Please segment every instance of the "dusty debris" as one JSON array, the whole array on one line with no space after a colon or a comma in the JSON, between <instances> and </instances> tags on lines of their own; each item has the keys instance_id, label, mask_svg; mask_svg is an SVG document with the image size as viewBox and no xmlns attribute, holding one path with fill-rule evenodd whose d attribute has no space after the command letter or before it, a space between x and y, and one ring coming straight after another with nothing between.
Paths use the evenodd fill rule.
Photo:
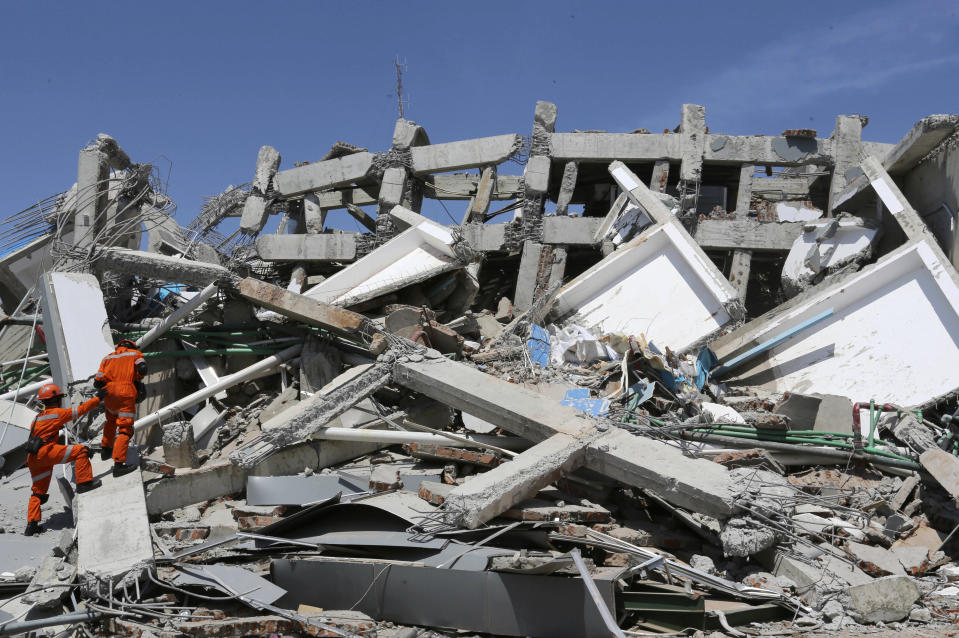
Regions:
<instances>
[{"instance_id":1,"label":"dusty debris","mask_svg":"<svg viewBox=\"0 0 959 638\"><path fill-rule=\"evenodd\" d=\"M604 636L621 632L739 632L839 631L853 623L954 623L959 594L938 584L958 580L959 474L958 347L959 291L951 227L927 209L926 190L956 189L937 157L955 158L953 115L924 119L896 145L862 142L863 116L840 116L830 139L796 127L774 137L710 133L702 106L683 105L680 127L663 133L556 132L557 106L538 102L531 133L432 143L423 126L401 118L387 150L374 152L342 142L316 161L285 164L279 148L261 147L251 183L221 189L182 227L150 166L135 164L109 135L82 149L74 187L6 220L0 269L3 434L0 439L4 527L24 508L30 478L22 468L38 387L52 379L75 401L92 396L97 365L121 338L136 342L149 366L135 419L134 471L114 478L95 447L90 454L103 487L75 495L67 472L56 480L70 511L49 513L48 530L36 536L1 535L3 587L33 578L27 593L4 589L0 620L42 609L52 625L84 623L91 633L142 636L281 634L344 636L480 633L507 636ZM420 214L425 199L463 202L463 223L447 227ZM100 445L103 417L81 420L67 443ZM360 233L328 227L327 212L346 208ZM270 217L283 215L276 233L265 233ZM526 165L510 175L509 160Z\"/></svg>"}]
</instances>

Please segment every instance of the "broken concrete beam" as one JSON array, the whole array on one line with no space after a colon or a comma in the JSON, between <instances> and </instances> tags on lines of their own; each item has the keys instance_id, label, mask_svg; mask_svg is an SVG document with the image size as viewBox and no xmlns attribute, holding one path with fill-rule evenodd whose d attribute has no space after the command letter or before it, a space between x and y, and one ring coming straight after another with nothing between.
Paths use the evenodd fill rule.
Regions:
<instances>
[{"instance_id":1,"label":"broken concrete beam","mask_svg":"<svg viewBox=\"0 0 959 638\"><path fill-rule=\"evenodd\" d=\"M499 164L507 160L516 150L521 142L519 136L514 134L495 136L411 148L413 175L420 176L436 172L444 172L489 165Z\"/></svg>"},{"instance_id":2,"label":"broken concrete beam","mask_svg":"<svg viewBox=\"0 0 959 638\"><path fill-rule=\"evenodd\" d=\"M691 459L683 455L678 449L653 440L636 436L615 428L593 441L587 448L586 466L610 478L654 493L668 502L695 512L723 519L732 515L738 509L735 504L736 492L730 481L727 468L704 459Z\"/></svg>"},{"instance_id":3,"label":"broken concrete beam","mask_svg":"<svg viewBox=\"0 0 959 638\"><path fill-rule=\"evenodd\" d=\"M291 197L332 187L345 185L366 177L372 167L374 155L368 152L360 152L338 158L317 162L278 172L274 179L275 188L279 194L285 197Z\"/></svg>"},{"instance_id":4,"label":"broken concrete beam","mask_svg":"<svg viewBox=\"0 0 959 638\"><path fill-rule=\"evenodd\" d=\"M601 218L587 217L588 218L560 215L543 217L543 225L542 244L549 244L590 246L597 243L593 237L603 220Z\"/></svg>"},{"instance_id":5,"label":"broken concrete beam","mask_svg":"<svg viewBox=\"0 0 959 638\"><path fill-rule=\"evenodd\" d=\"M424 190L424 196L433 199L456 200L470 200L479 192L479 185L482 178L472 173L460 174L443 174L431 175L425 178L427 186ZM502 175L494 174L493 184L490 196L490 200L505 200L514 199L522 194L521 183L521 177L516 175Z\"/></svg>"},{"instance_id":6,"label":"broken concrete beam","mask_svg":"<svg viewBox=\"0 0 959 638\"><path fill-rule=\"evenodd\" d=\"M203 287L217 281L231 281L234 276L228 269L218 265L190 260L154 253L118 248L105 248L96 263L98 269L127 273L133 273L142 277Z\"/></svg>"},{"instance_id":7,"label":"broken concrete beam","mask_svg":"<svg viewBox=\"0 0 959 638\"><path fill-rule=\"evenodd\" d=\"M445 498L446 508L463 526L474 529L533 496L543 488L582 466L586 458L585 447L599 436L599 432L594 430L590 435L579 437L558 433L535 445L510 461L482 474L475 476L448 493Z\"/></svg>"},{"instance_id":8,"label":"broken concrete beam","mask_svg":"<svg viewBox=\"0 0 959 638\"><path fill-rule=\"evenodd\" d=\"M347 211L351 216L368 230L374 233L377 233L376 220L369 215L361 208L357 205L351 203L347 203L346 206Z\"/></svg>"},{"instance_id":9,"label":"broken concrete beam","mask_svg":"<svg viewBox=\"0 0 959 638\"><path fill-rule=\"evenodd\" d=\"M253 190L262 194L266 194L270 188L273 180L278 171L281 161L281 157L278 151L270 145L263 145L258 152L255 173L252 185Z\"/></svg>"},{"instance_id":10,"label":"broken concrete beam","mask_svg":"<svg viewBox=\"0 0 959 638\"><path fill-rule=\"evenodd\" d=\"M626 162L668 160L678 162L682 160L681 145L681 135L670 133L663 134L599 133L552 133L550 141L550 156L554 161L607 162L618 160ZM759 135L745 136L706 134L703 155L704 163L736 165L751 163L758 165L797 166L812 164L831 164L831 145L828 139L791 138Z\"/></svg>"},{"instance_id":11,"label":"broken concrete beam","mask_svg":"<svg viewBox=\"0 0 959 638\"><path fill-rule=\"evenodd\" d=\"M694 236L698 244L705 250L732 250L775 251L788 252L798 237L803 233L804 222L763 223L752 219L742 220L703 220L698 223Z\"/></svg>"},{"instance_id":12,"label":"broken concrete beam","mask_svg":"<svg viewBox=\"0 0 959 638\"><path fill-rule=\"evenodd\" d=\"M654 195L636 176L626 165L619 161L614 161L608 166L608 171L618 185L632 202L643 209L654 222L665 222L673 217L670 211L659 198Z\"/></svg>"},{"instance_id":13,"label":"broken concrete beam","mask_svg":"<svg viewBox=\"0 0 959 638\"><path fill-rule=\"evenodd\" d=\"M113 351L114 346L99 281L91 274L60 272L50 272L43 275L40 290L43 315L43 325L53 380L69 394L71 384L91 378L97 373L102 358Z\"/></svg>"},{"instance_id":14,"label":"broken concrete beam","mask_svg":"<svg viewBox=\"0 0 959 638\"><path fill-rule=\"evenodd\" d=\"M328 262L352 262L357 258L357 233L337 232L331 233L297 234L270 234L260 235L256 240L256 247L259 257L265 261Z\"/></svg>"},{"instance_id":15,"label":"broken concrete beam","mask_svg":"<svg viewBox=\"0 0 959 638\"><path fill-rule=\"evenodd\" d=\"M575 438L592 438L595 428L575 410L536 393L433 354L421 362L397 360L394 367L394 380L404 386L532 441L541 441L560 433ZM616 480L653 491L668 502L717 517L728 517L734 510L734 491L725 468L710 461L689 459L676 449L658 441L633 436L621 430L612 430L593 439L587 452L587 466Z\"/></svg>"},{"instance_id":16,"label":"broken concrete beam","mask_svg":"<svg viewBox=\"0 0 959 638\"><path fill-rule=\"evenodd\" d=\"M243 468L251 468L281 449L302 441L359 402L384 386L390 381L392 364L382 362L354 368L343 375L347 379L333 389L319 393L285 410L271 421L283 424L267 429L266 423L262 433L250 442L230 454L231 462Z\"/></svg>"},{"instance_id":17,"label":"broken concrete beam","mask_svg":"<svg viewBox=\"0 0 959 638\"><path fill-rule=\"evenodd\" d=\"M369 321L363 315L318 301L307 296L294 293L274 285L252 278L246 278L240 282L237 288L241 296L257 305L279 313L296 320L341 334L354 336L361 332Z\"/></svg>"}]
</instances>

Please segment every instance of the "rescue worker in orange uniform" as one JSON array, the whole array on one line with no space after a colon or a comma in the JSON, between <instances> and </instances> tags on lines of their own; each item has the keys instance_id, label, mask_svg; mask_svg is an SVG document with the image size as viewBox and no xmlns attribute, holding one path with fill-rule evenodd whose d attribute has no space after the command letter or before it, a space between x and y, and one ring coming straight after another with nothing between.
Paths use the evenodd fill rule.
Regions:
<instances>
[{"instance_id":1,"label":"rescue worker in orange uniform","mask_svg":"<svg viewBox=\"0 0 959 638\"><path fill-rule=\"evenodd\" d=\"M32 487L28 505L28 522L24 535L31 536L41 532L41 504L46 503L53 470L56 465L74 462L76 493L83 493L101 486L101 480L94 480L89 457L91 453L88 447L79 444L63 445L58 442L60 431L68 423L86 414L100 405L100 398L94 397L76 407L60 408L61 400L64 394L60 387L53 383L48 383L39 390L38 397L44 405L44 410L38 414L31 427L31 437L39 437L43 441L38 451L27 456L27 465L32 477Z\"/></svg>"},{"instance_id":2,"label":"rescue worker in orange uniform","mask_svg":"<svg viewBox=\"0 0 959 638\"><path fill-rule=\"evenodd\" d=\"M136 404L146 396L145 386L141 382L147 371L145 359L132 340L124 339L119 342L115 351L103 359L93 385L98 388L98 395L103 401L106 414L106 422L103 431L101 457L104 461L112 455L114 461L113 476L118 477L133 471L137 466L126 464L129 442L134 432L133 425L136 414Z\"/></svg>"}]
</instances>

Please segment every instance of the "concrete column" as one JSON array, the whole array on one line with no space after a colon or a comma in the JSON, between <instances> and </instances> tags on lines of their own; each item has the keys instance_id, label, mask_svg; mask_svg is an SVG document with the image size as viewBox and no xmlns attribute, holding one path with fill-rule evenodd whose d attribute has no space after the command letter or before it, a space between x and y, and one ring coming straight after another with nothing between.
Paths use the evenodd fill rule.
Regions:
<instances>
[{"instance_id":1,"label":"concrete column","mask_svg":"<svg viewBox=\"0 0 959 638\"><path fill-rule=\"evenodd\" d=\"M682 157L680 169L680 179L689 182L697 182L701 181L702 174L703 156L705 149L706 132L705 115L705 107L693 104L683 104L681 114L681 153Z\"/></svg>"},{"instance_id":2,"label":"concrete column","mask_svg":"<svg viewBox=\"0 0 959 638\"><path fill-rule=\"evenodd\" d=\"M378 201L378 217L387 215L394 207L403 203L407 179L406 169L403 167L392 167L386 169L381 182Z\"/></svg>"},{"instance_id":3,"label":"concrete column","mask_svg":"<svg viewBox=\"0 0 959 638\"><path fill-rule=\"evenodd\" d=\"M838 115L836 122L836 126L831 136L833 158L834 162L832 175L830 181L827 216L832 217L834 213L834 202L846 185L863 173L859 167L862 130L864 125L863 120L860 116Z\"/></svg>"},{"instance_id":4,"label":"concrete column","mask_svg":"<svg viewBox=\"0 0 959 638\"><path fill-rule=\"evenodd\" d=\"M557 198L557 215L568 215L568 207L575 189L578 176L578 163L574 161L569 161L565 165L561 184L559 194Z\"/></svg>"},{"instance_id":5,"label":"concrete column","mask_svg":"<svg viewBox=\"0 0 959 638\"><path fill-rule=\"evenodd\" d=\"M462 222L464 224L472 222L483 223L489 208L493 190L496 184L496 169L493 165L483 169L476 191L475 195L471 198Z\"/></svg>"},{"instance_id":6,"label":"concrete column","mask_svg":"<svg viewBox=\"0 0 959 638\"><path fill-rule=\"evenodd\" d=\"M670 168L668 160L657 160L654 164L652 175L650 182L650 190L654 192L664 193L666 190Z\"/></svg>"},{"instance_id":7,"label":"concrete column","mask_svg":"<svg viewBox=\"0 0 959 638\"><path fill-rule=\"evenodd\" d=\"M107 188L105 181L109 176L109 156L97 146L92 145L80 151L78 163L77 192L77 208L74 218L74 245L79 248L88 249L93 243L97 228L99 215L104 211Z\"/></svg>"},{"instance_id":8,"label":"concrete column","mask_svg":"<svg viewBox=\"0 0 959 638\"><path fill-rule=\"evenodd\" d=\"M562 285L564 278L568 252L566 246L557 246L553 248L552 261L552 265L549 273L549 277L547 285L547 290L552 290Z\"/></svg>"},{"instance_id":9,"label":"concrete column","mask_svg":"<svg viewBox=\"0 0 959 638\"><path fill-rule=\"evenodd\" d=\"M306 195L303 201L304 209L304 219L307 234L312 234L321 233L324 229L327 210L321 207L320 202L319 195L315 193L311 193Z\"/></svg>"},{"instance_id":10,"label":"concrete column","mask_svg":"<svg viewBox=\"0 0 959 638\"><path fill-rule=\"evenodd\" d=\"M681 114L681 154L680 177L680 206L683 213L695 212L702 175L703 156L705 151L706 130L705 119L705 107L698 105L684 103Z\"/></svg>"},{"instance_id":11,"label":"concrete column","mask_svg":"<svg viewBox=\"0 0 959 638\"><path fill-rule=\"evenodd\" d=\"M544 210L544 201L549 185L550 159L550 141L555 128L557 109L554 103L538 101L535 107L530 155L524 170L524 191L523 221L526 238L538 240L541 229L541 221Z\"/></svg>"},{"instance_id":12,"label":"concrete column","mask_svg":"<svg viewBox=\"0 0 959 638\"><path fill-rule=\"evenodd\" d=\"M755 165L746 163L741 166L739 184L737 192L736 207L735 212L736 216L744 218L748 216L752 192L753 177L755 170Z\"/></svg>"},{"instance_id":13,"label":"concrete column","mask_svg":"<svg viewBox=\"0 0 959 638\"><path fill-rule=\"evenodd\" d=\"M514 307L521 312L527 310L531 307L534 299L543 248L543 244L530 240L524 242L514 297Z\"/></svg>"},{"instance_id":14,"label":"concrete column","mask_svg":"<svg viewBox=\"0 0 959 638\"><path fill-rule=\"evenodd\" d=\"M748 250L734 250L732 254L732 264L729 279L733 286L736 290L740 299L745 300L750 271L752 251Z\"/></svg>"}]
</instances>

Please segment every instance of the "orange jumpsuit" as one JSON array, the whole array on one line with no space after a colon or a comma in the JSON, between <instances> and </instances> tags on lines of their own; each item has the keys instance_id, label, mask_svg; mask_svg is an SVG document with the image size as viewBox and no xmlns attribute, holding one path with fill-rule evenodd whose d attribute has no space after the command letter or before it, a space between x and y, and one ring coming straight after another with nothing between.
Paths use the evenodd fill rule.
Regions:
<instances>
[{"instance_id":1,"label":"orange jumpsuit","mask_svg":"<svg viewBox=\"0 0 959 638\"><path fill-rule=\"evenodd\" d=\"M40 522L41 518L41 504L45 502L54 466L71 462L75 463L76 482L80 484L93 480L92 468L84 446L79 444L63 445L56 443L60 432L64 425L88 413L100 404L100 400L95 397L74 408L47 408L38 415L32 427L32 436L42 437L46 441L37 453L28 455L26 462L32 478L32 489L28 504L28 521Z\"/></svg>"},{"instance_id":2,"label":"orange jumpsuit","mask_svg":"<svg viewBox=\"0 0 959 638\"><path fill-rule=\"evenodd\" d=\"M104 357L95 379L105 384L106 395L104 401L106 420L101 443L103 447L113 447L113 462L122 464L126 462L129 441L133 434L133 425L136 413L137 390L135 384L144 377L136 369L137 365L145 362L142 352L136 349L120 345L113 354Z\"/></svg>"}]
</instances>

